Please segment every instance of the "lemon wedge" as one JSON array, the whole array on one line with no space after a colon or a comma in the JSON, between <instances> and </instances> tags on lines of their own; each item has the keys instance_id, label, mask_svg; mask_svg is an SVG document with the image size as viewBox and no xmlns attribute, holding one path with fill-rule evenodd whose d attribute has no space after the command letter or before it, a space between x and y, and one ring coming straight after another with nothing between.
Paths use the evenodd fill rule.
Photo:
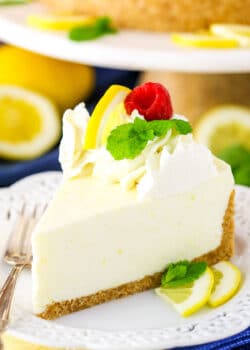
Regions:
<instances>
[{"instance_id":1,"label":"lemon wedge","mask_svg":"<svg viewBox=\"0 0 250 350\"><path fill-rule=\"evenodd\" d=\"M213 307L216 307L224 303L234 296L239 287L241 280L241 273L239 269L235 266L229 262L223 261L213 266L212 269L214 276L214 286L212 292L208 301L208 304Z\"/></svg>"},{"instance_id":2,"label":"lemon wedge","mask_svg":"<svg viewBox=\"0 0 250 350\"><path fill-rule=\"evenodd\" d=\"M213 274L210 268L207 268L203 275L192 283L180 287L168 288L158 288L154 291L166 302L170 302L179 313L183 316L188 316L192 314L198 310L208 302L213 287L214 279Z\"/></svg>"},{"instance_id":3,"label":"lemon wedge","mask_svg":"<svg viewBox=\"0 0 250 350\"><path fill-rule=\"evenodd\" d=\"M239 46L239 44L237 40L230 38L224 38L213 35L209 33L175 33L171 35L171 37L172 41L176 44L187 47L209 48L234 48L238 46Z\"/></svg>"},{"instance_id":4,"label":"lemon wedge","mask_svg":"<svg viewBox=\"0 0 250 350\"><path fill-rule=\"evenodd\" d=\"M48 30L69 30L75 27L80 26L93 24L96 19L94 18L96 17L80 15L82 16L76 15L70 15L64 16L60 15L38 14L31 14L27 16L26 21L29 26L36 28Z\"/></svg>"},{"instance_id":5,"label":"lemon wedge","mask_svg":"<svg viewBox=\"0 0 250 350\"><path fill-rule=\"evenodd\" d=\"M124 100L131 90L123 86L117 85L112 85L105 93L96 106L89 121L86 132L85 139L84 149L93 149L102 145L106 143L107 138L111 130L115 128L115 127L128 121L123 105Z\"/></svg>"},{"instance_id":6,"label":"lemon wedge","mask_svg":"<svg viewBox=\"0 0 250 350\"><path fill-rule=\"evenodd\" d=\"M18 160L29 159L39 156L56 144L60 136L60 119L56 108L52 102L46 98L38 94L22 88L0 84L0 157L8 159L14 159Z\"/></svg>"},{"instance_id":7,"label":"lemon wedge","mask_svg":"<svg viewBox=\"0 0 250 350\"><path fill-rule=\"evenodd\" d=\"M194 129L194 135L197 140L210 148L215 155L219 155L226 147L236 144L240 144L250 150L250 108L234 105L224 105L212 109L200 118Z\"/></svg>"},{"instance_id":8,"label":"lemon wedge","mask_svg":"<svg viewBox=\"0 0 250 350\"><path fill-rule=\"evenodd\" d=\"M232 39L238 41L241 46L246 47L250 47L250 26L248 25L239 25L233 24L235 25L229 24L214 24L210 26L210 31L214 34L227 39Z\"/></svg>"}]
</instances>

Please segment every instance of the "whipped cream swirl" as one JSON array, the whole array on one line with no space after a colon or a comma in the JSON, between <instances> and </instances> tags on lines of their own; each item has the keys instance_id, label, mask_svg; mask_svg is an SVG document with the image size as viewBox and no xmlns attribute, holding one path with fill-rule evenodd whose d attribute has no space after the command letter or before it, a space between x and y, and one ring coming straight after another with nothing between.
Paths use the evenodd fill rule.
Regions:
<instances>
[{"instance_id":1,"label":"whipped cream swirl","mask_svg":"<svg viewBox=\"0 0 250 350\"><path fill-rule=\"evenodd\" d=\"M170 129L164 138L157 138L149 143L140 155L134 159L115 160L105 147L84 151L83 146L89 115L84 104L80 104L73 110L66 111L63 120L63 137L60 148L60 155L59 159L62 165L65 178L70 178L78 176L92 176L101 181L112 183L119 183L124 191L135 189L139 200L143 200L149 198L163 198L167 195L174 194L190 190L194 187L208 180L217 174L217 170L213 156L207 148L193 140L192 135L174 135ZM186 118L181 116L174 116L175 119L181 119L186 120Z\"/></svg>"}]
</instances>

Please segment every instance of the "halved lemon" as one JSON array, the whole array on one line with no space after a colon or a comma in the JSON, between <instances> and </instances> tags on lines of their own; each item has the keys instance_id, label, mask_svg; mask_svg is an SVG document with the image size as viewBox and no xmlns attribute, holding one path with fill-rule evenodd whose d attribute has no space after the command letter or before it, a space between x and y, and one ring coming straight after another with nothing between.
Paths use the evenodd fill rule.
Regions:
<instances>
[{"instance_id":1,"label":"halved lemon","mask_svg":"<svg viewBox=\"0 0 250 350\"><path fill-rule=\"evenodd\" d=\"M180 287L170 288L158 288L154 291L166 302L170 302L179 313L183 316L188 316L199 310L203 306L208 302L213 287L214 279L213 274L210 268L207 268L203 275L194 282Z\"/></svg>"},{"instance_id":2,"label":"halved lemon","mask_svg":"<svg viewBox=\"0 0 250 350\"><path fill-rule=\"evenodd\" d=\"M8 159L14 159L18 160L34 158L44 153L57 143L60 136L60 120L58 112L56 108L52 102L46 98L38 94L22 88L0 84L0 157Z\"/></svg>"},{"instance_id":3,"label":"halved lemon","mask_svg":"<svg viewBox=\"0 0 250 350\"><path fill-rule=\"evenodd\" d=\"M109 134L112 129L121 124L125 123L127 118L125 112L123 105L124 100L131 91L129 88L123 86L117 85L112 85L106 92L100 100L96 106L93 112L87 127L85 139L84 149L93 149L99 147L105 143Z\"/></svg>"},{"instance_id":4,"label":"halved lemon","mask_svg":"<svg viewBox=\"0 0 250 350\"><path fill-rule=\"evenodd\" d=\"M250 150L250 108L236 105L223 105L218 107L217 107L210 110L200 118L194 129L194 135L197 140L210 148L215 155L219 155L224 149L231 145L240 144Z\"/></svg>"},{"instance_id":5,"label":"halved lemon","mask_svg":"<svg viewBox=\"0 0 250 350\"><path fill-rule=\"evenodd\" d=\"M58 30L69 30L75 27L80 26L93 24L95 22L96 18L92 16L76 15L70 15L64 16L60 15L38 14L31 14L27 16L26 21L28 25L37 28L41 29Z\"/></svg>"},{"instance_id":6,"label":"halved lemon","mask_svg":"<svg viewBox=\"0 0 250 350\"><path fill-rule=\"evenodd\" d=\"M229 262L223 261L213 266L212 269L214 276L214 286L211 294L208 301L208 304L213 307L216 307L224 303L234 296L239 287L241 280L241 273L239 269L235 266Z\"/></svg>"},{"instance_id":7,"label":"halved lemon","mask_svg":"<svg viewBox=\"0 0 250 350\"><path fill-rule=\"evenodd\" d=\"M214 24L210 26L210 28L211 32L216 35L220 36L224 38L231 39L238 41L241 46L246 47L250 47L250 26L248 25L227 24Z\"/></svg>"},{"instance_id":8,"label":"halved lemon","mask_svg":"<svg viewBox=\"0 0 250 350\"><path fill-rule=\"evenodd\" d=\"M209 34L210 33L173 33L171 36L172 41L176 44L187 47L209 48L234 48L238 46L239 46L239 44L237 40L228 38L224 38Z\"/></svg>"}]
</instances>

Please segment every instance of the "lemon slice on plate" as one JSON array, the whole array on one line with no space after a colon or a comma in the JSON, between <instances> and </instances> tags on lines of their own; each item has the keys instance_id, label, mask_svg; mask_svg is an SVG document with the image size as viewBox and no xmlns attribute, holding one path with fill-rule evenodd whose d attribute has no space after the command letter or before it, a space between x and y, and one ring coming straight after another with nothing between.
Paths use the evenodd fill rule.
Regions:
<instances>
[{"instance_id":1,"label":"lemon slice on plate","mask_svg":"<svg viewBox=\"0 0 250 350\"><path fill-rule=\"evenodd\" d=\"M246 47L250 47L250 26L248 25L224 24L214 24L210 26L210 31L214 34L220 36L224 38L231 39L238 41L241 46Z\"/></svg>"},{"instance_id":2,"label":"lemon slice on plate","mask_svg":"<svg viewBox=\"0 0 250 350\"><path fill-rule=\"evenodd\" d=\"M208 302L213 287L214 279L213 274L210 268L207 268L205 272L196 280L192 283L182 286L178 287L166 288L158 288L154 291L166 302L170 302L179 313L183 316L188 316L192 314L198 310Z\"/></svg>"},{"instance_id":3,"label":"lemon slice on plate","mask_svg":"<svg viewBox=\"0 0 250 350\"><path fill-rule=\"evenodd\" d=\"M239 287L241 280L241 273L239 269L235 266L229 262L223 261L213 266L212 269L214 276L214 286L212 292L208 301L208 304L213 307L216 307L224 303L234 296Z\"/></svg>"},{"instance_id":4,"label":"lemon slice on plate","mask_svg":"<svg viewBox=\"0 0 250 350\"><path fill-rule=\"evenodd\" d=\"M172 41L176 44L187 47L209 48L234 48L238 46L239 46L239 44L237 40L228 38L224 38L209 34L210 33L175 33L171 35L171 37Z\"/></svg>"},{"instance_id":5,"label":"lemon slice on plate","mask_svg":"<svg viewBox=\"0 0 250 350\"><path fill-rule=\"evenodd\" d=\"M250 108L236 105L224 105L212 109L202 116L194 128L194 135L197 140L210 148L215 155L219 155L226 147L236 144L240 144L250 150Z\"/></svg>"},{"instance_id":6,"label":"lemon slice on plate","mask_svg":"<svg viewBox=\"0 0 250 350\"><path fill-rule=\"evenodd\" d=\"M57 143L60 136L60 120L58 112L56 108L52 102L46 98L38 94L22 88L0 84L0 157L7 159L21 160L34 158L44 153Z\"/></svg>"},{"instance_id":7,"label":"lemon slice on plate","mask_svg":"<svg viewBox=\"0 0 250 350\"><path fill-rule=\"evenodd\" d=\"M112 85L106 92L103 96L99 101L94 110L88 124L86 132L85 139L84 149L93 149L101 146L105 143L110 132L113 129L117 126L126 122L128 122L128 118L126 115L123 105L124 100L131 90L123 86L117 85Z\"/></svg>"},{"instance_id":8,"label":"lemon slice on plate","mask_svg":"<svg viewBox=\"0 0 250 350\"><path fill-rule=\"evenodd\" d=\"M95 17L80 15L82 16L76 15L70 15L64 16L60 15L38 14L31 14L27 16L26 21L28 25L34 27L34 28L54 30L69 30L75 27L80 26L93 24L96 20Z\"/></svg>"}]
</instances>

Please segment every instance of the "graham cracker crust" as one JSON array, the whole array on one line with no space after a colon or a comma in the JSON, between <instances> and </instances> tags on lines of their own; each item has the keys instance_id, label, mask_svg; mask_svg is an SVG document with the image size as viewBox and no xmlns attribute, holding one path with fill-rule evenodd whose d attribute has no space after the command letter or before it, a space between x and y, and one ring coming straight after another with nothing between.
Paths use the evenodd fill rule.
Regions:
<instances>
[{"instance_id":1,"label":"graham cracker crust","mask_svg":"<svg viewBox=\"0 0 250 350\"><path fill-rule=\"evenodd\" d=\"M162 272L160 272L153 275L144 277L143 279L124 284L115 288L100 291L91 295L61 302L58 302L48 305L45 311L37 316L48 320L52 320L67 314L85 309L105 302L124 297L158 287L160 284ZM223 233L221 243L219 247L213 251L212 251L193 260L197 261L205 261L210 265L216 264L218 262L224 260L229 260L232 256L234 252L234 201L235 191L233 191L230 196L228 206L224 216L223 227Z\"/></svg>"},{"instance_id":2,"label":"graham cracker crust","mask_svg":"<svg viewBox=\"0 0 250 350\"><path fill-rule=\"evenodd\" d=\"M128 28L141 29L153 31L190 31L208 28L211 23L230 23L249 24L250 0L242 0L238 1L232 0L205 0L201 1L189 0L108 0L41 0L45 3L57 13L70 14L84 14L96 16L110 16L117 27Z\"/></svg>"}]
</instances>

